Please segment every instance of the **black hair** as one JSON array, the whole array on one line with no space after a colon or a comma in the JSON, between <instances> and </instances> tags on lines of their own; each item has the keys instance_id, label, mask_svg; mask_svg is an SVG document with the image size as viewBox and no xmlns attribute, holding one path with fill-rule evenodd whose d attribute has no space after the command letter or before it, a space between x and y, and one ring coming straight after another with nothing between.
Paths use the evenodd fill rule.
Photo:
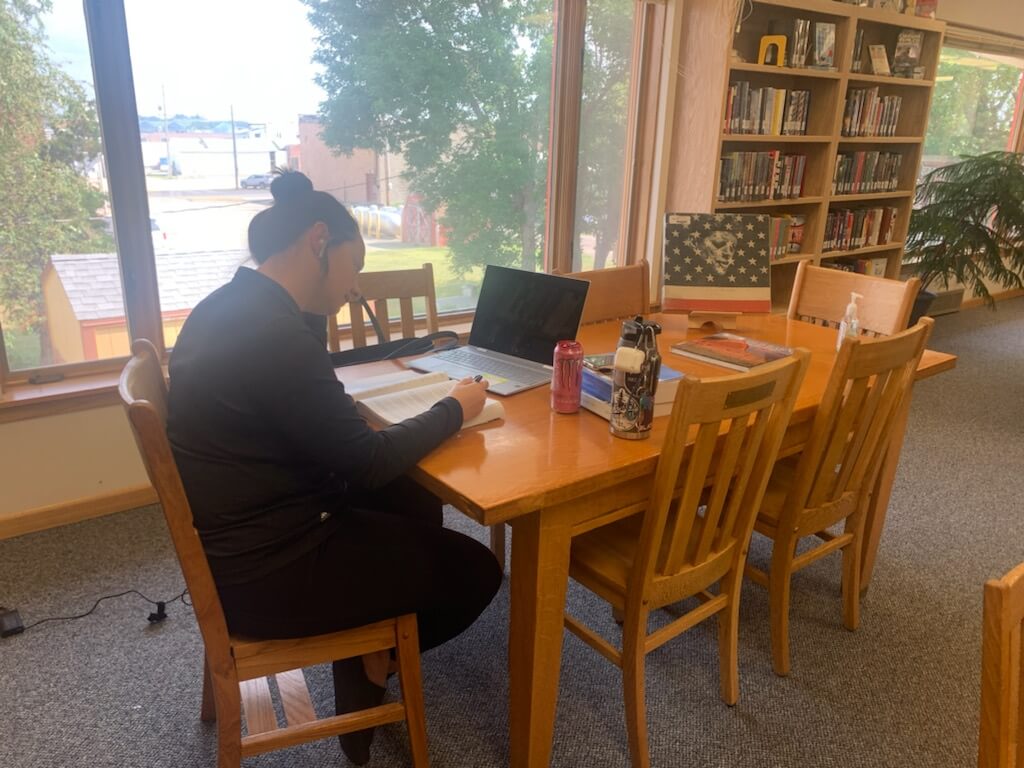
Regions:
<instances>
[{"instance_id":1,"label":"black hair","mask_svg":"<svg viewBox=\"0 0 1024 768\"><path fill-rule=\"evenodd\" d=\"M312 182L302 172L288 171L279 174L273 181L270 188L274 201L272 206L256 214L251 221L248 230L248 242L250 253L255 261L261 264L275 254L284 251L296 241L303 233L317 222L323 222L328 228L331 243L339 243L354 240L359 237L358 225L347 209L335 198L326 192L314 190Z\"/></svg>"}]
</instances>

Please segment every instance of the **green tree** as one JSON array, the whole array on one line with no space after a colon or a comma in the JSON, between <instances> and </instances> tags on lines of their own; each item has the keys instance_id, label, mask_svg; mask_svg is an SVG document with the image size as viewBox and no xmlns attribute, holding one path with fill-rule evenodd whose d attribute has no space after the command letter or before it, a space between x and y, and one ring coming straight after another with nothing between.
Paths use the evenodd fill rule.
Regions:
<instances>
[{"instance_id":1,"label":"green tree","mask_svg":"<svg viewBox=\"0 0 1024 768\"><path fill-rule=\"evenodd\" d=\"M0 188L4 197L0 210L0 316L6 329L39 334L41 349L29 362L47 360L48 350L40 278L51 254L63 252L95 252L111 249L112 241L90 218L104 202L104 195L85 180L81 171L100 151L99 128L94 106L81 84L74 81L50 60L39 17L50 9L49 0L0 0Z\"/></svg>"},{"instance_id":2,"label":"green tree","mask_svg":"<svg viewBox=\"0 0 1024 768\"><path fill-rule=\"evenodd\" d=\"M954 158L1007 149L1007 139L1012 123L1021 77L1021 69L991 61L991 67L978 67L979 57L969 52L945 48L940 64L929 117L929 126L924 148L924 155ZM971 61L970 65L958 62L963 60Z\"/></svg>"},{"instance_id":3,"label":"green tree","mask_svg":"<svg viewBox=\"0 0 1024 768\"><path fill-rule=\"evenodd\" d=\"M415 3L404 0L308 0L311 21L321 34L316 60L326 68L319 81L329 95L321 108L325 141L341 153L360 147L404 154L410 185L425 196L428 207L442 210L456 271L487 263L514 264L534 270L540 258L548 152L548 126L553 36L551 0L429 0ZM595 266L602 267L616 246L619 225L622 181L634 3L630 0L589 0L581 115L580 158L575 230L595 236ZM580 266L580 243L574 245L574 264Z\"/></svg>"}]
</instances>

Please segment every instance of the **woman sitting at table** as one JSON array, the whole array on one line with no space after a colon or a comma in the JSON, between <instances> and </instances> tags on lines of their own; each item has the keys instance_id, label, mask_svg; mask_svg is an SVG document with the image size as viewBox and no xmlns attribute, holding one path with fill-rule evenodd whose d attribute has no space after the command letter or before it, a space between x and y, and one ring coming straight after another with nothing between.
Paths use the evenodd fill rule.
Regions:
<instances>
[{"instance_id":1,"label":"woman sitting at table","mask_svg":"<svg viewBox=\"0 0 1024 768\"><path fill-rule=\"evenodd\" d=\"M487 382L461 381L450 394L421 415L380 431L371 430L336 377L327 350L303 314L333 314L357 293L356 276L364 264L365 245L349 212L332 195L317 191L302 173L284 173L270 185L275 204L254 216L248 231L249 249L259 269L239 268L232 280L199 303L185 322L170 359L168 434L231 632L274 639L333 632L412 612L417 614L421 649L430 649L463 632L487 606L500 586L501 572L491 552L473 539L443 528L441 502L402 475L482 409ZM386 653L334 662L336 713L372 706L382 701L390 661ZM347 756L358 765L368 761L372 729L339 737Z\"/></svg>"}]
</instances>

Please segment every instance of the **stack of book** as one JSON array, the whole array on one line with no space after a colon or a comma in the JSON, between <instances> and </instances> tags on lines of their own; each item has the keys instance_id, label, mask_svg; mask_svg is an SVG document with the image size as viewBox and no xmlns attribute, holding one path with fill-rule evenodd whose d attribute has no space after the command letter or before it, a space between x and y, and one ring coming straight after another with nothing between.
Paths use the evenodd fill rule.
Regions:
<instances>
[{"instance_id":1,"label":"stack of book","mask_svg":"<svg viewBox=\"0 0 1024 768\"><path fill-rule=\"evenodd\" d=\"M832 185L832 194L855 194L894 191L898 186L902 154L897 152L859 151L838 153Z\"/></svg>"},{"instance_id":2,"label":"stack of book","mask_svg":"<svg viewBox=\"0 0 1024 768\"><path fill-rule=\"evenodd\" d=\"M842 128L842 136L853 137L895 136L903 97L895 95L881 96L877 87L863 89L859 88L850 89L846 99Z\"/></svg>"},{"instance_id":3,"label":"stack of book","mask_svg":"<svg viewBox=\"0 0 1024 768\"><path fill-rule=\"evenodd\" d=\"M722 153L718 195L719 202L744 202L765 200L798 198L802 195L804 174L806 167L807 155L782 154L779 150Z\"/></svg>"},{"instance_id":4,"label":"stack of book","mask_svg":"<svg viewBox=\"0 0 1024 768\"><path fill-rule=\"evenodd\" d=\"M613 384L611 371L599 371L584 365L581 387L581 406L610 421ZM654 417L670 415L682 373L662 364L659 374L659 380L654 399Z\"/></svg>"},{"instance_id":5,"label":"stack of book","mask_svg":"<svg viewBox=\"0 0 1024 768\"><path fill-rule=\"evenodd\" d=\"M730 86L727 98L723 131L727 134L792 135L805 135L807 131L807 120L810 102L810 91L768 87L752 87L748 81L737 81Z\"/></svg>"},{"instance_id":6,"label":"stack of book","mask_svg":"<svg viewBox=\"0 0 1024 768\"><path fill-rule=\"evenodd\" d=\"M676 354L706 363L740 371L748 371L758 366L784 358L792 354L792 350L787 347L728 333L718 333L712 335L673 344L670 351Z\"/></svg>"},{"instance_id":7,"label":"stack of book","mask_svg":"<svg viewBox=\"0 0 1024 768\"><path fill-rule=\"evenodd\" d=\"M842 251L885 244L891 242L898 208L891 206L871 208L830 210L827 216L823 249L827 251Z\"/></svg>"},{"instance_id":8,"label":"stack of book","mask_svg":"<svg viewBox=\"0 0 1024 768\"><path fill-rule=\"evenodd\" d=\"M807 216L795 214L785 214L771 217L770 238L770 256L772 260L783 258L791 254L800 252L802 246L804 230Z\"/></svg>"}]
</instances>

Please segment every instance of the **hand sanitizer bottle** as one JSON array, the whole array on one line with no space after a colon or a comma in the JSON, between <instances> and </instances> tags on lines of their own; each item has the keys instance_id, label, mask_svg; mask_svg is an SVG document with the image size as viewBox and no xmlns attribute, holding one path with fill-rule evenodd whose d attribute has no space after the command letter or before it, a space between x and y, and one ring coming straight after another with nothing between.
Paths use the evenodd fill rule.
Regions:
<instances>
[{"instance_id":1,"label":"hand sanitizer bottle","mask_svg":"<svg viewBox=\"0 0 1024 768\"><path fill-rule=\"evenodd\" d=\"M845 337L858 337L860 332L857 300L864 297L860 294L852 291L850 295L851 299L847 306L843 320L840 322L836 346L837 352L840 348Z\"/></svg>"}]
</instances>

